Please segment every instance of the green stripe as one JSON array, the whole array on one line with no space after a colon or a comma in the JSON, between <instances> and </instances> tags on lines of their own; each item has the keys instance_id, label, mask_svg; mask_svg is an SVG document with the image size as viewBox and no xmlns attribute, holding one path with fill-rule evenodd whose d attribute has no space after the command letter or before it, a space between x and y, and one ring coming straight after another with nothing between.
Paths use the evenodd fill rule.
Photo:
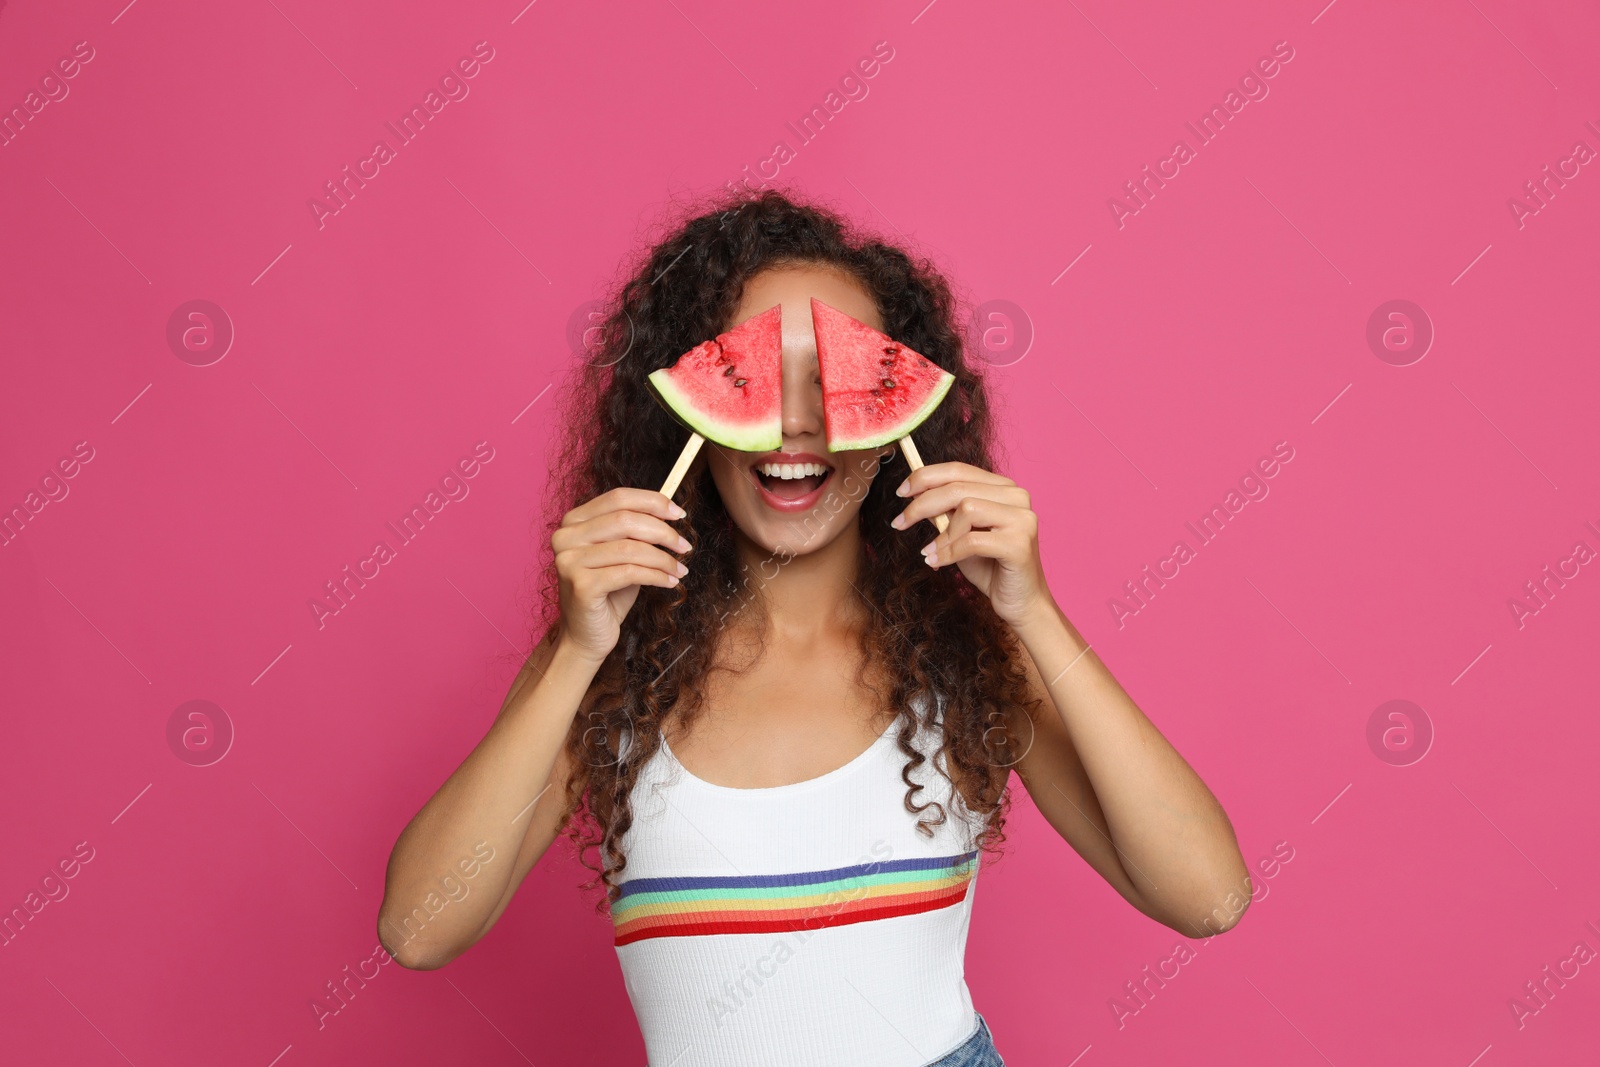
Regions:
<instances>
[{"instance_id":1,"label":"green stripe","mask_svg":"<svg viewBox=\"0 0 1600 1067\"><path fill-rule=\"evenodd\" d=\"M669 902L776 899L818 895L841 889L903 883L912 886L921 882L946 879L963 873L974 866L975 860L961 864L924 871L900 872L853 876L826 882L794 886L731 888L718 888L699 890L674 890L640 893L627 897L619 912L639 905Z\"/></svg>"}]
</instances>

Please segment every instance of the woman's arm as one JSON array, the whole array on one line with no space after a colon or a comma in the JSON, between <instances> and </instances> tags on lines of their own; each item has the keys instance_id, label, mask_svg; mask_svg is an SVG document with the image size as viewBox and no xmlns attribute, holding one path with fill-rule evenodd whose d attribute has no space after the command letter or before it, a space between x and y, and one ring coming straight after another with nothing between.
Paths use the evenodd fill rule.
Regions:
<instances>
[{"instance_id":1,"label":"woman's arm","mask_svg":"<svg viewBox=\"0 0 1600 1067\"><path fill-rule=\"evenodd\" d=\"M1011 626L1028 652L1034 693L1053 711L1033 723L1020 709L1013 709L1014 736L1033 739L1017 767L1033 799L1054 828L1126 898L1144 913L1188 936L1200 937L1232 927L1243 913L1252 894L1248 874L1227 815L1198 776L1138 708L1064 615L1047 588L1039 552L1038 521L1028 493L1010 479L961 462L927 465L912 472L898 492L912 499L892 524L903 529L948 512L948 530L924 547L931 567L958 565L965 577L988 597L997 615Z\"/></svg>"},{"instance_id":2,"label":"woman's arm","mask_svg":"<svg viewBox=\"0 0 1600 1067\"><path fill-rule=\"evenodd\" d=\"M1247 909L1253 890L1229 819L1207 786L1143 713L1051 599L1032 620L1012 626L1028 652L1027 665L1035 695L1043 701L1036 721L1015 709L1013 732L1028 749L1015 767L1034 802L1051 826L1124 897L1145 914L1188 937L1206 937L1232 928Z\"/></svg>"},{"instance_id":3,"label":"woman's arm","mask_svg":"<svg viewBox=\"0 0 1600 1067\"><path fill-rule=\"evenodd\" d=\"M601 662L558 640L555 626L541 641L512 684L496 720L482 740L400 834L390 858L378 924L379 938L386 951L406 968L440 968L484 936L504 910L523 879L558 834L569 769L563 745L569 728Z\"/></svg>"},{"instance_id":4,"label":"woman's arm","mask_svg":"<svg viewBox=\"0 0 1600 1067\"><path fill-rule=\"evenodd\" d=\"M686 552L691 546L666 520L684 517L683 509L658 492L619 486L567 512L551 539L560 600L560 621L545 634L512 685L500 713L488 733L399 836L391 856L379 918L379 938L386 951L406 968L429 969L444 966L483 936L503 912L520 883L557 834L571 768L566 763L564 741L598 671L619 641L621 624L644 585L671 588L687 568L660 545Z\"/></svg>"}]
</instances>

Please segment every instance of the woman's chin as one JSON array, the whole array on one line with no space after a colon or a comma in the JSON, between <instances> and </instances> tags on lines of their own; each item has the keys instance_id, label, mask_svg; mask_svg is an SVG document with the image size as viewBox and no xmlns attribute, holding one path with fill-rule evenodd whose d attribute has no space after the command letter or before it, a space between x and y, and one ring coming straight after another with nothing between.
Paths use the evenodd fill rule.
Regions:
<instances>
[{"instance_id":1,"label":"woman's chin","mask_svg":"<svg viewBox=\"0 0 1600 1067\"><path fill-rule=\"evenodd\" d=\"M735 520L744 536L760 550L770 556L786 559L814 553L834 541L845 526L846 516L842 513L835 515L819 504L803 512L777 512L757 503L747 521Z\"/></svg>"}]
</instances>

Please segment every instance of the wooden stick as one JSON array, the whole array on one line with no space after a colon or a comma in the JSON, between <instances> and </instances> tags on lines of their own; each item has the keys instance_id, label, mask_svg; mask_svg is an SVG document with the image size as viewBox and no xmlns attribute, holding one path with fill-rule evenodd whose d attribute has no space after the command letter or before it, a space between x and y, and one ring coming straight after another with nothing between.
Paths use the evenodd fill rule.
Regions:
<instances>
[{"instance_id":1,"label":"wooden stick","mask_svg":"<svg viewBox=\"0 0 1600 1067\"><path fill-rule=\"evenodd\" d=\"M679 487L689 468L705 440L699 433L693 432L659 492L671 499Z\"/></svg>"},{"instance_id":2,"label":"wooden stick","mask_svg":"<svg viewBox=\"0 0 1600 1067\"><path fill-rule=\"evenodd\" d=\"M911 437L908 435L898 440L909 467L912 472L925 465L924 464ZM947 514L941 513L934 516L933 520L940 534L947 533L949 522Z\"/></svg>"}]
</instances>

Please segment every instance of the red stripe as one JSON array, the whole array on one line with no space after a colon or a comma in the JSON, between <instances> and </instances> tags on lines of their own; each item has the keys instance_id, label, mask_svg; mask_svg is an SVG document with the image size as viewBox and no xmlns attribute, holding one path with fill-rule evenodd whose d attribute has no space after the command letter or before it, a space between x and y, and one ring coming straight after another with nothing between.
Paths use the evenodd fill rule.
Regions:
<instances>
[{"instance_id":1,"label":"red stripe","mask_svg":"<svg viewBox=\"0 0 1600 1067\"><path fill-rule=\"evenodd\" d=\"M654 937L700 936L710 934L788 932L817 929L940 909L954 905L965 897L970 882L939 896L881 907L794 919L723 920L639 929L623 932L619 931L613 943L618 946Z\"/></svg>"}]
</instances>

